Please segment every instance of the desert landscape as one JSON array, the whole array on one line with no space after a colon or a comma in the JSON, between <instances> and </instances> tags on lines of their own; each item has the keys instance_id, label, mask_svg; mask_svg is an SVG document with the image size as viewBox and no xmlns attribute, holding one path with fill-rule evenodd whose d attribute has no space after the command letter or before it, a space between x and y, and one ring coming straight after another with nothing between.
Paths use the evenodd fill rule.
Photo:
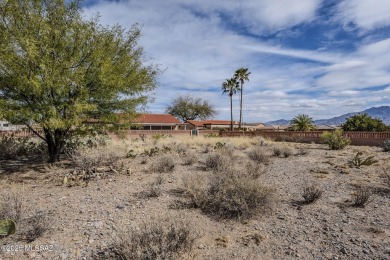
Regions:
<instances>
[{"instance_id":1,"label":"desert landscape","mask_svg":"<svg viewBox=\"0 0 390 260\"><path fill-rule=\"evenodd\" d=\"M390 259L390 165L389 154L380 147L348 146L341 150L330 150L327 144L313 144L275 142L259 137L254 138L240 137L236 138L175 136L157 135L123 139L93 138L84 146L64 155L63 161L47 165L45 156L39 153L2 160L0 169L2 190L1 217L16 219L16 233L1 239L1 259L299 259Z\"/></svg>"}]
</instances>

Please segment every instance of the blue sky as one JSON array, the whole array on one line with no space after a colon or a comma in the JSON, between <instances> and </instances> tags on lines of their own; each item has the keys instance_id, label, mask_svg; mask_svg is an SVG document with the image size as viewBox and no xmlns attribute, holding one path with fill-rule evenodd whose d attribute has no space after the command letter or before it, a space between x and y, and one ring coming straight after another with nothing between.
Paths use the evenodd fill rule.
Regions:
<instances>
[{"instance_id":1,"label":"blue sky","mask_svg":"<svg viewBox=\"0 0 390 260\"><path fill-rule=\"evenodd\" d=\"M390 105L390 5L390 0L253 0L239 1L227 0L221 1L199 0L130 0L128 1L86 1L84 13L88 17L99 12L102 24L119 24L128 29L137 22L142 28L142 37L140 41L150 62L160 65L166 71L158 78L159 88L152 92L156 102L149 105L147 111L155 113L163 113L165 107L177 95L188 93L212 102L218 112L216 119L230 119L229 96L221 94L221 85L224 80L233 76L235 70L241 67L247 67L251 73L249 82L244 84L244 122L264 122L281 118L290 119L299 114L305 113L316 119L329 118L350 112L360 111L375 106ZM234 99L234 118L238 121L239 111L238 94Z\"/></svg>"}]
</instances>

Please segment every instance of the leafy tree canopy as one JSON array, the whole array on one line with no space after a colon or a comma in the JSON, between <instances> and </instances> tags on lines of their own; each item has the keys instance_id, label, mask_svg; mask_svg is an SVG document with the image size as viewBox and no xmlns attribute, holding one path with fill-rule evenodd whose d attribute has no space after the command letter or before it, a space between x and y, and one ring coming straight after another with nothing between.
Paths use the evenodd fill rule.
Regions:
<instances>
[{"instance_id":1,"label":"leafy tree canopy","mask_svg":"<svg viewBox=\"0 0 390 260\"><path fill-rule=\"evenodd\" d=\"M167 106L165 112L179 118L182 121L199 119L203 120L212 117L216 114L216 110L215 110L213 105L207 101L200 98L194 97L190 95L181 95L173 100L171 105Z\"/></svg>"},{"instance_id":2,"label":"leafy tree canopy","mask_svg":"<svg viewBox=\"0 0 390 260\"><path fill-rule=\"evenodd\" d=\"M365 113L360 113L346 119L346 123L342 124L342 129L345 131L370 131L372 132L385 131L389 130L389 126L388 128L381 120L377 118L373 118L367 114Z\"/></svg>"},{"instance_id":3,"label":"leafy tree canopy","mask_svg":"<svg viewBox=\"0 0 390 260\"><path fill-rule=\"evenodd\" d=\"M31 129L33 123L39 125L43 130L43 134L34 132L47 143L51 162L59 160L60 151L66 141L79 130L83 128L83 122L92 116L97 117L103 122L119 122L118 112L134 117L137 106L146 104L149 99L145 93L156 87L156 77L160 71L153 65L145 65L143 49L138 45L140 30L136 25L127 31L118 25L110 27L100 25L98 18L87 20L83 19L78 1L52 0L0 0L0 111L3 111L3 117L12 123L25 124Z\"/></svg>"},{"instance_id":4,"label":"leafy tree canopy","mask_svg":"<svg viewBox=\"0 0 390 260\"><path fill-rule=\"evenodd\" d=\"M299 115L293 118L288 129L288 130L293 131L310 131L315 130L315 127L314 122L312 118L305 114L299 114Z\"/></svg>"}]
</instances>

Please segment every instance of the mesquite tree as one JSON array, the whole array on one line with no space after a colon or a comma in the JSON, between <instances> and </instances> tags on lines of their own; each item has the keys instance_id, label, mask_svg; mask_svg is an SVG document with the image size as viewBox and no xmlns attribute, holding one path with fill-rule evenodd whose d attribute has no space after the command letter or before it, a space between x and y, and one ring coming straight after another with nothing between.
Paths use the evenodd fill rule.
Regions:
<instances>
[{"instance_id":1,"label":"mesquite tree","mask_svg":"<svg viewBox=\"0 0 390 260\"><path fill-rule=\"evenodd\" d=\"M146 93L156 87L156 77L160 70L152 64L145 64L143 50L138 44L140 29L134 25L129 31L118 25L110 27L100 25L97 17L87 21L82 17L79 2L62 0L0 0L0 110L4 119L16 124L24 124L47 144L50 163L60 160L60 153L66 141L83 128L84 122L93 116L99 118L99 122L118 123L123 115L134 116L138 106L144 105L149 99ZM37 131L32 125L37 125L43 130L43 134Z\"/></svg>"}]
</instances>

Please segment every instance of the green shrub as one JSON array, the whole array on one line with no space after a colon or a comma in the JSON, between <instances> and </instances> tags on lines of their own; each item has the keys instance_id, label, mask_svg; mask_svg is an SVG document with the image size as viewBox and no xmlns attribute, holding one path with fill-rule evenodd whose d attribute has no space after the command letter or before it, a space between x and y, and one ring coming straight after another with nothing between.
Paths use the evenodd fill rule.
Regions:
<instances>
[{"instance_id":1,"label":"green shrub","mask_svg":"<svg viewBox=\"0 0 390 260\"><path fill-rule=\"evenodd\" d=\"M226 147L226 143L218 142L217 142L214 147L214 149L224 149Z\"/></svg>"},{"instance_id":2,"label":"green shrub","mask_svg":"<svg viewBox=\"0 0 390 260\"><path fill-rule=\"evenodd\" d=\"M361 157L362 153L363 152L358 152L354 158L349 161L350 165L354 166L359 168L359 167L364 165L368 166L378 162L378 161L374 159L373 160L374 156L370 156L364 159Z\"/></svg>"},{"instance_id":3,"label":"green shrub","mask_svg":"<svg viewBox=\"0 0 390 260\"><path fill-rule=\"evenodd\" d=\"M323 139L324 143L328 144L331 149L334 150L338 150L342 149L351 143L350 139L344 137L343 135L343 131L341 130L337 130L333 132L327 132L329 131L324 132L321 137Z\"/></svg>"},{"instance_id":4,"label":"green shrub","mask_svg":"<svg viewBox=\"0 0 390 260\"><path fill-rule=\"evenodd\" d=\"M359 113L346 119L346 122L341 126L344 131L366 131L373 132L388 131L389 127L384 124L383 121L378 118L373 118L366 113Z\"/></svg>"},{"instance_id":5,"label":"green shrub","mask_svg":"<svg viewBox=\"0 0 390 260\"><path fill-rule=\"evenodd\" d=\"M390 152L390 139L388 139L384 141L383 146L383 151L388 152Z\"/></svg>"},{"instance_id":6,"label":"green shrub","mask_svg":"<svg viewBox=\"0 0 390 260\"><path fill-rule=\"evenodd\" d=\"M167 137L166 136L165 134L156 133L151 136L153 138L151 139L158 140L159 140Z\"/></svg>"}]
</instances>

